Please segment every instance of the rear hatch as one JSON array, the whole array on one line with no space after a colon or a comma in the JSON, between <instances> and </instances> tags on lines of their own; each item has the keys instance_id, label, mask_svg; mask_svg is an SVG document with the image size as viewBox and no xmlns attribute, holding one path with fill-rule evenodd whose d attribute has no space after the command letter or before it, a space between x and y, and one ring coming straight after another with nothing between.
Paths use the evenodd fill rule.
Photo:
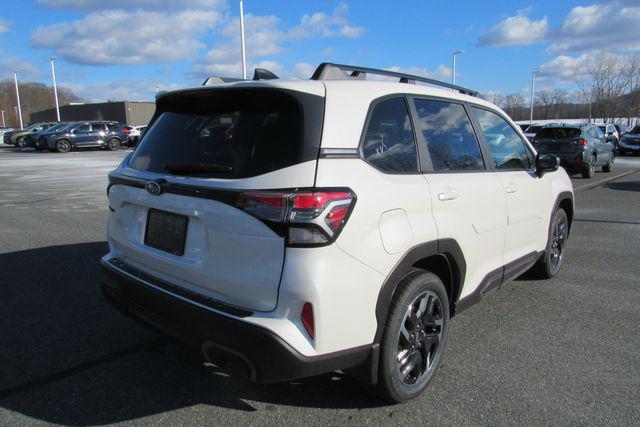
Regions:
<instances>
[{"instance_id":1,"label":"rear hatch","mask_svg":"<svg viewBox=\"0 0 640 427\"><path fill-rule=\"evenodd\" d=\"M324 112L324 86L317 82L306 82L298 88L295 83L275 88L243 83L220 87L188 90L167 94L158 99L156 113L137 149L110 177L109 197L110 213L108 234L112 254L124 262L158 278L228 305L259 311L272 311L276 305L285 253L285 240L277 224L281 199L269 198L270 191L313 187Z\"/></svg>"},{"instance_id":2,"label":"rear hatch","mask_svg":"<svg viewBox=\"0 0 640 427\"><path fill-rule=\"evenodd\" d=\"M566 154L573 154L582 149L586 142L581 136L581 128L576 128L563 127L559 128L542 128L536 135L534 144L538 152L546 152L559 155Z\"/></svg>"}]
</instances>

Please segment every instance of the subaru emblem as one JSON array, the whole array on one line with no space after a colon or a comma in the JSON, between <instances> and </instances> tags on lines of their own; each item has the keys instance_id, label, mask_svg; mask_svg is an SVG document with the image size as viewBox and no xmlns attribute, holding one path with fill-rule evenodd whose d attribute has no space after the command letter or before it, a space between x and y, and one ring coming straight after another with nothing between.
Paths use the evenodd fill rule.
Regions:
<instances>
[{"instance_id":1,"label":"subaru emblem","mask_svg":"<svg viewBox=\"0 0 640 427\"><path fill-rule=\"evenodd\" d=\"M162 191L162 188L159 183L158 183L154 181L147 181L145 185L145 189L150 193L153 195L160 195Z\"/></svg>"}]
</instances>

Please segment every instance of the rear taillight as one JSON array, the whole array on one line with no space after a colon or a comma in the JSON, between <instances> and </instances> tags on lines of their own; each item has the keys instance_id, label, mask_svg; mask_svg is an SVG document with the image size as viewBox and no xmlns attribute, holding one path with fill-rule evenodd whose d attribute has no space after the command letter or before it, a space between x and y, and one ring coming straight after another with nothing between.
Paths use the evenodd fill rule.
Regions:
<instances>
[{"instance_id":1,"label":"rear taillight","mask_svg":"<svg viewBox=\"0 0 640 427\"><path fill-rule=\"evenodd\" d=\"M576 140L576 144L579 145L583 145L581 146L587 145L587 140L583 138L580 138Z\"/></svg>"},{"instance_id":2,"label":"rear taillight","mask_svg":"<svg viewBox=\"0 0 640 427\"><path fill-rule=\"evenodd\" d=\"M354 193L349 190L329 190L320 189L312 191L275 192L246 192L239 195L236 202L236 206L251 215L263 221L274 230L285 237L289 246L320 246L329 244L335 240L343 228L354 205L356 198Z\"/></svg>"},{"instance_id":3,"label":"rear taillight","mask_svg":"<svg viewBox=\"0 0 640 427\"><path fill-rule=\"evenodd\" d=\"M129 130L127 129L121 129L121 133L128 134L129 132Z\"/></svg>"}]
</instances>

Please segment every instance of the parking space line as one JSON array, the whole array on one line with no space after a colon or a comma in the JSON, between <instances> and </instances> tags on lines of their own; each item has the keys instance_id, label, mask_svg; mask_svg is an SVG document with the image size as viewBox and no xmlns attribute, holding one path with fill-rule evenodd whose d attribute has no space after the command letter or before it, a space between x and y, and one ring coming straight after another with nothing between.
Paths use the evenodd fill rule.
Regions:
<instances>
[{"instance_id":1,"label":"parking space line","mask_svg":"<svg viewBox=\"0 0 640 427\"><path fill-rule=\"evenodd\" d=\"M632 174L640 171L640 169L636 169L629 171L616 175L594 182L590 183L574 188L574 191L585 190L597 187L601 185L612 181Z\"/></svg>"}]
</instances>

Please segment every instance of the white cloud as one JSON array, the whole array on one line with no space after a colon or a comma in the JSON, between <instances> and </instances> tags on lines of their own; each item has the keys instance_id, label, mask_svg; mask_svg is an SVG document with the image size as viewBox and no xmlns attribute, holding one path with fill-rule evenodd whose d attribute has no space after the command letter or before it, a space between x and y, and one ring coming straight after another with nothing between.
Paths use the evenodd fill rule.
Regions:
<instances>
[{"instance_id":1,"label":"white cloud","mask_svg":"<svg viewBox=\"0 0 640 427\"><path fill-rule=\"evenodd\" d=\"M294 75L299 78L304 79L309 79L313 74L316 68L316 66L306 63L296 63L294 69Z\"/></svg>"},{"instance_id":2,"label":"white cloud","mask_svg":"<svg viewBox=\"0 0 640 427\"><path fill-rule=\"evenodd\" d=\"M173 83L164 83L159 81L149 80L120 80L110 82L83 84L61 81L59 85L71 90L77 95L89 102L104 102L108 100L117 101L121 100L134 101L153 101L155 97L156 87L161 91L178 89L184 86Z\"/></svg>"},{"instance_id":3,"label":"white cloud","mask_svg":"<svg viewBox=\"0 0 640 427\"><path fill-rule=\"evenodd\" d=\"M0 17L0 35L1 35L8 32L10 29L10 23Z\"/></svg>"},{"instance_id":4,"label":"white cloud","mask_svg":"<svg viewBox=\"0 0 640 427\"><path fill-rule=\"evenodd\" d=\"M92 65L108 65L154 63L159 63L192 58L196 51L205 45L197 38L206 33L221 21L221 15L214 11L207 12L203 11L187 10L180 13L107 11L92 13L79 20L40 27L31 35L30 42L34 47L50 49L60 57L74 63ZM125 23L135 23L136 27L135 31L126 31Z\"/></svg>"},{"instance_id":5,"label":"white cloud","mask_svg":"<svg viewBox=\"0 0 640 427\"><path fill-rule=\"evenodd\" d=\"M277 16L258 16L250 14L245 14L245 25L247 62L263 62L284 50L284 44L316 37L328 38L333 37L353 38L361 36L365 30L361 27L351 25L347 17L348 8L345 4L341 4L330 13L320 12L303 15L297 25L287 29ZM201 79L207 74L230 76L241 76L240 39L239 23L237 19L232 19L217 32L224 39L216 43L201 62L193 67L189 74L195 78ZM293 72L278 67L274 67L286 76L299 76L301 70L295 65Z\"/></svg>"},{"instance_id":6,"label":"white cloud","mask_svg":"<svg viewBox=\"0 0 640 427\"><path fill-rule=\"evenodd\" d=\"M555 83L570 82L585 72L589 63L597 53L586 54L586 53L576 57L565 55L560 55L541 65L537 77L544 81L551 83Z\"/></svg>"},{"instance_id":7,"label":"white cloud","mask_svg":"<svg viewBox=\"0 0 640 427\"><path fill-rule=\"evenodd\" d=\"M514 16L508 17L496 25L488 32L480 36L478 45L487 45L499 47L501 46L526 45L532 44L545 38L549 29L547 17L539 20L531 20L521 12Z\"/></svg>"},{"instance_id":8,"label":"white cloud","mask_svg":"<svg viewBox=\"0 0 640 427\"><path fill-rule=\"evenodd\" d=\"M639 1L629 1L623 2L616 2L608 4L598 4L582 7L583 6L574 7L565 18L560 28L554 30L551 37L552 43L548 50L553 53L570 52L580 52L594 50L616 50L629 51L640 50L640 6Z\"/></svg>"},{"instance_id":9,"label":"white cloud","mask_svg":"<svg viewBox=\"0 0 640 427\"><path fill-rule=\"evenodd\" d=\"M89 11L116 9L130 10L134 9L157 10L162 11L173 10L196 9L218 9L226 4L226 0L36 0L39 4L53 8L82 10Z\"/></svg>"},{"instance_id":10,"label":"white cloud","mask_svg":"<svg viewBox=\"0 0 640 427\"><path fill-rule=\"evenodd\" d=\"M507 18L496 25L488 32L479 37L478 45L498 46L527 45L541 41L548 43L548 52L556 54L576 53L600 50L629 51L640 51L640 0L614 0L590 5L573 7L564 18L562 24L556 28L550 28L546 17L539 20L532 20L525 15L530 11L520 11L515 15Z\"/></svg>"},{"instance_id":11,"label":"white cloud","mask_svg":"<svg viewBox=\"0 0 640 427\"><path fill-rule=\"evenodd\" d=\"M38 78L40 75L40 69L28 61L18 57L13 56L11 57L0 57L0 75L4 76L13 75L13 72L17 70L19 79L23 81L26 80Z\"/></svg>"}]
</instances>

